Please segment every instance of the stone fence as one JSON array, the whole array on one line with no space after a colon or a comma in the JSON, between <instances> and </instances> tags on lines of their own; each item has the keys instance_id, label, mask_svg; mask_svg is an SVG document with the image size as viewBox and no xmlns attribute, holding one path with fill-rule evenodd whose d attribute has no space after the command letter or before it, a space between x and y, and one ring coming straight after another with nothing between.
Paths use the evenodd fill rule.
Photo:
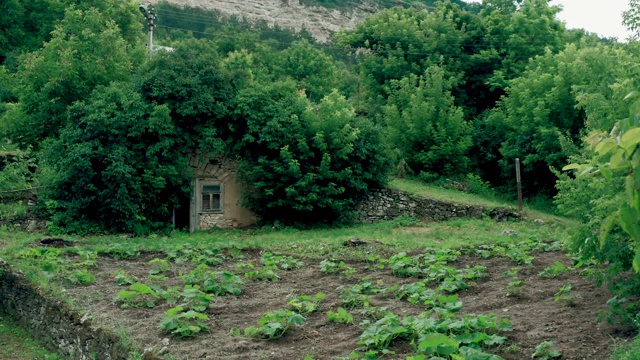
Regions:
<instances>
[{"instance_id":1,"label":"stone fence","mask_svg":"<svg viewBox=\"0 0 640 360\"><path fill-rule=\"evenodd\" d=\"M13 270L0 258L0 312L4 312L13 318L35 338L44 340L48 346L66 358L76 360L125 360L130 358L130 351L123 344L118 336L98 326L93 325L90 317L86 317L73 310L64 302L47 295L38 288L34 286L18 272ZM145 359L159 359L146 353Z\"/></svg>"},{"instance_id":2,"label":"stone fence","mask_svg":"<svg viewBox=\"0 0 640 360\"><path fill-rule=\"evenodd\" d=\"M429 221L442 221L457 218L467 217L472 218L482 218L486 216L498 221L504 221L510 219L518 219L522 216L512 209L504 208L494 208L490 209L479 205L466 205L419 197L400 191L385 188L372 192L356 206L356 222L363 222L368 223L383 220L391 220L404 215L418 218Z\"/></svg>"}]
</instances>

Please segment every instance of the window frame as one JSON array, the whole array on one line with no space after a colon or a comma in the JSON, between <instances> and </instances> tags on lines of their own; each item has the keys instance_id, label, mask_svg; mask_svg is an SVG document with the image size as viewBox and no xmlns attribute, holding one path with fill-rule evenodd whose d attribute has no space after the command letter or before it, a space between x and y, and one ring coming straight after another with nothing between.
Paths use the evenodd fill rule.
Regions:
<instances>
[{"instance_id":1,"label":"window frame","mask_svg":"<svg viewBox=\"0 0 640 360\"><path fill-rule=\"evenodd\" d=\"M201 181L199 185L199 212L204 213L222 213L224 209L223 202L223 193L224 191L223 184L218 182L205 181ZM209 197L209 203L211 206L211 200L213 195L219 195L219 208L213 209L205 209L204 206L205 204L204 197L208 195ZM219 186L219 191L205 191L205 187L210 186Z\"/></svg>"}]
</instances>

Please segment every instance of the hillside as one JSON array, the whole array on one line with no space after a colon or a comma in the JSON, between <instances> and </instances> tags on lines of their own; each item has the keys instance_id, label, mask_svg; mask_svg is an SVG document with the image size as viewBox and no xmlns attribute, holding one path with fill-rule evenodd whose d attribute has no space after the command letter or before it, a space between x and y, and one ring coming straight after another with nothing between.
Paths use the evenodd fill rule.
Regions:
<instances>
[{"instance_id":1,"label":"hillside","mask_svg":"<svg viewBox=\"0 0 640 360\"><path fill-rule=\"evenodd\" d=\"M185 7L203 8L209 10L218 10L222 15L244 18L252 22L264 21L271 25L276 24L282 27L298 30L305 28L320 42L327 42L331 34L345 28L354 28L357 23L362 21L366 16L375 12L377 7L370 3L358 2L348 9L341 10L319 6L307 6L296 0L255 0L251 1L239 0L168 0L169 3ZM146 3L153 4L159 1L154 0Z\"/></svg>"}]
</instances>

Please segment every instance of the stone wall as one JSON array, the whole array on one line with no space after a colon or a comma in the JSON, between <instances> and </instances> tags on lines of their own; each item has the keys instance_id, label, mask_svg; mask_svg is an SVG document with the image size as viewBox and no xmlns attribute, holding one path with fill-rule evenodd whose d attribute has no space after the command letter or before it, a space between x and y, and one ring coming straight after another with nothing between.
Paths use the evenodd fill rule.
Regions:
<instances>
[{"instance_id":1,"label":"stone wall","mask_svg":"<svg viewBox=\"0 0 640 360\"><path fill-rule=\"evenodd\" d=\"M520 218L520 214L513 210L506 208L501 208L489 209L482 206L460 204L442 201L429 198L423 198L414 196L404 192L388 189L381 189L372 192L357 205L356 210L357 215L356 222L366 222L366 223L383 220L391 220L403 215L415 217L425 220L436 221L442 221L460 217L481 218L488 216L496 220L501 221Z\"/></svg>"},{"instance_id":2,"label":"stone wall","mask_svg":"<svg viewBox=\"0 0 640 360\"><path fill-rule=\"evenodd\" d=\"M35 338L45 341L48 347L69 359L87 360L91 359L102 360L125 360L129 358L130 353L121 342L118 336L92 324L91 319L83 316L77 312L72 310L62 301L53 299L31 284L20 274L11 270L0 258L0 312L6 313L13 318Z\"/></svg>"},{"instance_id":3,"label":"stone wall","mask_svg":"<svg viewBox=\"0 0 640 360\"><path fill-rule=\"evenodd\" d=\"M200 217L199 229L206 230L214 228L231 229L240 227L240 224L236 220L232 219L226 219L223 213L200 213L199 217Z\"/></svg>"}]
</instances>

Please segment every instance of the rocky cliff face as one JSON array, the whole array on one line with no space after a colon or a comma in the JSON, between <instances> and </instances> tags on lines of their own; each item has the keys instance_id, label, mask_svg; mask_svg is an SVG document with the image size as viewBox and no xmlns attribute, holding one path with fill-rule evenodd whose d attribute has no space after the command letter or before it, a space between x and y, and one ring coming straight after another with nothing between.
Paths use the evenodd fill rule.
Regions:
<instances>
[{"instance_id":1,"label":"rocky cliff face","mask_svg":"<svg viewBox=\"0 0 640 360\"><path fill-rule=\"evenodd\" d=\"M334 9L330 9L319 6L305 6L298 0L168 0L169 3L185 7L202 8L209 10L216 10L227 16L236 16L240 18L245 18L250 21L265 21L271 25L276 24L282 27L294 29L298 31L304 27L320 42L327 42L332 34L340 30L353 28L368 15L376 12L376 7L370 3L363 1L351 9L344 12ZM157 0L148 0L147 3L153 3Z\"/></svg>"}]
</instances>

